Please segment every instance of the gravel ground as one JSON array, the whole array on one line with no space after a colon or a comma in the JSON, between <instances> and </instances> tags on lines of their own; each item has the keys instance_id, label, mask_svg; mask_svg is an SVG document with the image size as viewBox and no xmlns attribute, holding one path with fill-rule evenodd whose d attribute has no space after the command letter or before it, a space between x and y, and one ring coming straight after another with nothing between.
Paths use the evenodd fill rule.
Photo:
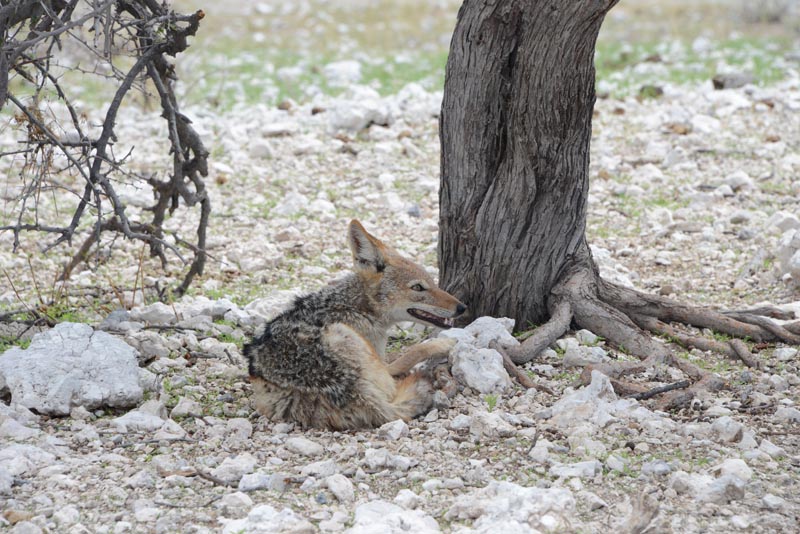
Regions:
<instances>
[{"instance_id":1,"label":"gravel ground","mask_svg":"<svg viewBox=\"0 0 800 534\"><path fill-rule=\"evenodd\" d=\"M791 347L765 347L757 353L765 368L752 371L719 355L690 351L685 356L724 377L730 387L675 415L653 412L649 404L615 398L599 375L589 388L573 389L580 369L564 362L570 352L620 356L587 333L571 334L529 366L534 380L555 394L513 386L489 395L464 386L449 406L408 424L394 423L381 430L345 433L304 430L254 417L240 354L241 340L294 293L314 289L341 275L350 266L343 233L350 218L358 217L368 229L419 261L434 266L437 234L438 145L436 116L441 96L414 85L383 99L369 89L353 86L343 94L280 110L263 106L235 108L221 116L201 109L185 109L214 149L209 187L214 205L208 270L191 294L171 306L180 323L141 306L111 329L139 349L150 380L141 412L157 418L156 425L120 424L123 411L73 409L71 417L49 417L0 403L0 523L11 532L539 532L635 531L639 518L653 532L795 532L800 511L800 431L798 353ZM800 82L795 68L780 85L715 91L709 83L699 86L665 86L662 98L597 101L592 149L589 236L603 275L623 283L700 304L740 307L766 302L800 312L800 291L789 260L797 247L785 236L800 226ZM140 263L141 246L118 242L106 244L65 290L65 302L82 304L78 319L97 325L121 298L150 301L150 295L131 294L138 275L148 286L173 280L147 259ZM50 281L64 256L39 254L37 236L23 236L20 254L11 254L12 235L0 234L0 265L14 282L15 289L3 285L0 301L7 310L59 290ZM160 124L157 113L128 109L118 122L120 139L134 140L141 173L163 168L168 156L159 154ZM69 214L69 194L40 199L42 215ZM134 212L151 199L147 190L128 183L121 191ZM656 384L681 379L673 370L653 369L637 378ZM167 224L188 235L195 214L180 209ZM398 344L416 340L429 332L398 330ZM7 200L16 193L10 182L2 193ZM9 131L0 134L2 144L15 139ZM0 172L13 163L0 161Z\"/></svg>"}]
</instances>

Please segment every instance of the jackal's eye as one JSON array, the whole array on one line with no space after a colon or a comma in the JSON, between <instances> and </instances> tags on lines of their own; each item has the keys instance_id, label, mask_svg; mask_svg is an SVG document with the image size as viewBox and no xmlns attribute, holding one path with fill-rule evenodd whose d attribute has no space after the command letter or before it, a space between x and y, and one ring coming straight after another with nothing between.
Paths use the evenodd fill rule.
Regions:
<instances>
[{"instance_id":1,"label":"jackal's eye","mask_svg":"<svg viewBox=\"0 0 800 534\"><path fill-rule=\"evenodd\" d=\"M411 286L411 288L412 290L417 291L425 291L425 287L418 283Z\"/></svg>"}]
</instances>

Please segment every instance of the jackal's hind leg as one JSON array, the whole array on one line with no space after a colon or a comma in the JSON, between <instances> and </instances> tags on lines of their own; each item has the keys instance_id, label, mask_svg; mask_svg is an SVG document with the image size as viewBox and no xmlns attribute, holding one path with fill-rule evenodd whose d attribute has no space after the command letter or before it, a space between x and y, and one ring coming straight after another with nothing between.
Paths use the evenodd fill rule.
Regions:
<instances>
[{"instance_id":1,"label":"jackal's hind leg","mask_svg":"<svg viewBox=\"0 0 800 534\"><path fill-rule=\"evenodd\" d=\"M408 420L428 412L433 407L433 386L428 377L415 373L397 381L397 387L395 396L392 400L391 404L397 418Z\"/></svg>"},{"instance_id":2,"label":"jackal's hind leg","mask_svg":"<svg viewBox=\"0 0 800 534\"><path fill-rule=\"evenodd\" d=\"M250 379L252 386L252 404L256 411L261 415L271 420L275 420L283 418L291 404L291 395L288 391L278 387L258 377L251 377Z\"/></svg>"},{"instance_id":3,"label":"jackal's hind leg","mask_svg":"<svg viewBox=\"0 0 800 534\"><path fill-rule=\"evenodd\" d=\"M438 338L423 343L411 346L405 349L402 354L387 366L390 374L393 376L398 376L406 373L417 364L423 361L436 358L444 358L448 357L450 350L456 345L456 340L448 338Z\"/></svg>"}]
</instances>

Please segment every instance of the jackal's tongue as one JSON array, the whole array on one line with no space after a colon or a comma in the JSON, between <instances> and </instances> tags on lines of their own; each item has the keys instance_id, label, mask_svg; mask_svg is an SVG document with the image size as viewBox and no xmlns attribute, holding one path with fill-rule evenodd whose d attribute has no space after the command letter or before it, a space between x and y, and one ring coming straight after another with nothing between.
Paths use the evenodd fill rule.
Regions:
<instances>
[{"instance_id":1,"label":"jackal's tongue","mask_svg":"<svg viewBox=\"0 0 800 534\"><path fill-rule=\"evenodd\" d=\"M430 323L440 328L448 329L452 327L454 323L453 318L444 318L420 309L412 308L406 311L412 316L425 322Z\"/></svg>"}]
</instances>

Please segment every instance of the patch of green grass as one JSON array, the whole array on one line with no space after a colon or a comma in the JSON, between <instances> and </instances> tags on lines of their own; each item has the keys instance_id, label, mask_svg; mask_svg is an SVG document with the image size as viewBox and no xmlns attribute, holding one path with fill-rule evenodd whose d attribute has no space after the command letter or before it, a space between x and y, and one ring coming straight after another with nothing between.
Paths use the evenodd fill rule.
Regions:
<instances>
[{"instance_id":1,"label":"patch of green grass","mask_svg":"<svg viewBox=\"0 0 800 534\"><path fill-rule=\"evenodd\" d=\"M606 340L603 336L597 335L596 334L596 338L594 342L586 344L586 346L598 346L605 342Z\"/></svg>"},{"instance_id":2,"label":"patch of green grass","mask_svg":"<svg viewBox=\"0 0 800 534\"><path fill-rule=\"evenodd\" d=\"M703 467L711 464L711 459L707 457L699 457L701 458L697 458L694 462L698 467Z\"/></svg>"},{"instance_id":3,"label":"patch of green grass","mask_svg":"<svg viewBox=\"0 0 800 534\"><path fill-rule=\"evenodd\" d=\"M74 307L64 300L47 306L42 306L39 312L51 321L55 323L68 322L83 322L86 318L84 311L82 309Z\"/></svg>"},{"instance_id":4,"label":"patch of green grass","mask_svg":"<svg viewBox=\"0 0 800 534\"><path fill-rule=\"evenodd\" d=\"M492 394L488 394L484 396L484 401L486 402L488 411L491 412L494 410L497 404L498 399L497 395Z\"/></svg>"},{"instance_id":5,"label":"patch of green grass","mask_svg":"<svg viewBox=\"0 0 800 534\"><path fill-rule=\"evenodd\" d=\"M243 349L244 341L243 339L234 337L230 334L224 333L219 334L215 337L221 342L226 343L230 343L235 344L240 351Z\"/></svg>"},{"instance_id":6,"label":"patch of green grass","mask_svg":"<svg viewBox=\"0 0 800 534\"><path fill-rule=\"evenodd\" d=\"M390 353L398 351L412 344L417 341L417 337L411 332L399 327L393 331L393 335L388 339L386 351Z\"/></svg>"},{"instance_id":7,"label":"patch of green grass","mask_svg":"<svg viewBox=\"0 0 800 534\"><path fill-rule=\"evenodd\" d=\"M613 230L607 226L596 226L589 230L588 234L592 237L603 239L608 239L618 234L617 230Z\"/></svg>"},{"instance_id":8,"label":"patch of green grass","mask_svg":"<svg viewBox=\"0 0 800 534\"><path fill-rule=\"evenodd\" d=\"M731 336L721 332L713 331L712 336L715 340L719 342L726 343L730 341L732 339Z\"/></svg>"},{"instance_id":9,"label":"patch of green grass","mask_svg":"<svg viewBox=\"0 0 800 534\"><path fill-rule=\"evenodd\" d=\"M224 111L238 105L251 105L258 104L275 105L287 99L302 103L310 100L317 94L336 96L344 91L343 87L331 84L324 74L326 64L350 58L331 50L321 50L311 55L303 55L294 50L262 48L233 55L235 50L241 50L241 44L232 44L228 49L187 62L187 68L178 74L185 84L185 97L189 103L203 102ZM437 49L432 51L417 51L407 57L398 58L394 55L362 59L360 84L371 87L382 95L394 94L409 83L419 83L429 91L443 88L447 49Z\"/></svg>"},{"instance_id":10,"label":"patch of green grass","mask_svg":"<svg viewBox=\"0 0 800 534\"><path fill-rule=\"evenodd\" d=\"M420 53L403 61L391 60L374 64L367 64L362 69L363 80L383 95L392 94L397 92L409 83L414 82L420 83L429 90L439 89L443 88L445 67L448 53L447 49L441 49L428 53Z\"/></svg>"},{"instance_id":11,"label":"patch of green grass","mask_svg":"<svg viewBox=\"0 0 800 534\"><path fill-rule=\"evenodd\" d=\"M535 333L536 329L541 325L528 321L527 325L525 330L521 330L513 332L513 336L519 341L523 341Z\"/></svg>"},{"instance_id":12,"label":"patch of green grass","mask_svg":"<svg viewBox=\"0 0 800 534\"><path fill-rule=\"evenodd\" d=\"M230 110L234 105L275 104L288 99L307 103L315 94L338 95L344 89L331 84L324 74L324 66L335 61L352 58L354 54L337 49L335 40L311 49L301 50L291 41L278 42L273 46L254 45L245 41L223 38L213 43L202 56L188 59L183 71L179 62L179 77L183 80L185 96L190 103L204 102L222 110ZM778 60L782 51L789 50L790 42L783 38L741 38L716 41L709 52L695 52L689 41L623 43L600 41L597 46L595 59L596 75L601 92L605 87L614 97L639 93L641 87L648 87L640 96L647 98L658 97L658 84L691 84L709 80L723 67L752 73L758 85L767 85L785 78L785 72ZM373 88L382 95L394 94L409 83L416 82L431 90L442 89L448 50L442 42L437 45L414 50L398 56L394 50L385 54L373 49L370 57L359 57L362 84Z\"/></svg>"},{"instance_id":13,"label":"patch of green grass","mask_svg":"<svg viewBox=\"0 0 800 534\"><path fill-rule=\"evenodd\" d=\"M689 206L689 201L685 199L676 197L676 195L669 195L663 192L659 192L654 196L647 199L645 203L650 206L667 208L673 210L684 207Z\"/></svg>"},{"instance_id":14,"label":"patch of green grass","mask_svg":"<svg viewBox=\"0 0 800 534\"><path fill-rule=\"evenodd\" d=\"M553 375L553 379L558 380L567 380L571 382L577 380L580 376L580 371L562 371Z\"/></svg>"},{"instance_id":15,"label":"patch of green grass","mask_svg":"<svg viewBox=\"0 0 800 534\"><path fill-rule=\"evenodd\" d=\"M640 198L624 194L623 194L618 196L615 202L617 208L631 218L638 219L643 215L644 211L642 207L642 202Z\"/></svg>"},{"instance_id":16,"label":"patch of green grass","mask_svg":"<svg viewBox=\"0 0 800 534\"><path fill-rule=\"evenodd\" d=\"M168 394L172 394L175 388L174 387L171 381L167 378L165 378L162 382L161 386L162 386L163 391Z\"/></svg>"},{"instance_id":17,"label":"patch of green grass","mask_svg":"<svg viewBox=\"0 0 800 534\"><path fill-rule=\"evenodd\" d=\"M16 337L12 336L0 336L0 353L2 353L9 349L13 347L19 347L25 350L30 345L31 339L20 339Z\"/></svg>"},{"instance_id":18,"label":"patch of green grass","mask_svg":"<svg viewBox=\"0 0 800 534\"><path fill-rule=\"evenodd\" d=\"M710 43L710 50L694 51L690 39L652 42L645 41L636 43L600 39L597 44L595 59L596 75L599 87L610 92L611 96L620 97L638 93L641 87L663 84L692 84L707 81L724 69L751 73L757 85L768 85L784 79L786 75L780 61L783 52L790 50L792 41L786 36L771 37L744 36L724 39Z\"/></svg>"}]
</instances>

